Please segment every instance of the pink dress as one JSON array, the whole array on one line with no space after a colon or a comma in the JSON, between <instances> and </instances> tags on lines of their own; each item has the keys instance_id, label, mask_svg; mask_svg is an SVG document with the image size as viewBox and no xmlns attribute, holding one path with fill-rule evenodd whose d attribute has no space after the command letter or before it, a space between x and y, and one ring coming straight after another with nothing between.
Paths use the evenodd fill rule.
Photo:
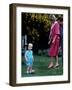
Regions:
<instances>
[{"instance_id":1,"label":"pink dress","mask_svg":"<svg viewBox=\"0 0 72 90\"><path fill-rule=\"evenodd\" d=\"M52 56L57 56L58 55L59 45L60 39L59 35L60 35L59 25L57 21L55 21L52 25L51 27L50 36L53 42L53 40L56 36L55 42L54 40L54 43L51 43L49 53L48 52L49 56L54 57Z\"/></svg>"}]
</instances>

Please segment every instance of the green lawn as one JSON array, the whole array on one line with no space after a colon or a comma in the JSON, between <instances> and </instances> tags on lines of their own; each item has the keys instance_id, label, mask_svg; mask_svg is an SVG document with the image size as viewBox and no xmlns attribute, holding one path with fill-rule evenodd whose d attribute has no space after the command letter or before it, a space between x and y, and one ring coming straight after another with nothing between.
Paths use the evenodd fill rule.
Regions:
<instances>
[{"instance_id":1,"label":"green lawn","mask_svg":"<svg viewBox=\"0 0 72 90\"><path fill-rule=\"evenodd\" d=\"M62 59L62 57L59 57L59 62L60 66L56 68L54 68L48 69L48 65L50 61L50 57L49 57L45 55L40 55L42 56L36 55L34 55L34 61L33 68L35 71L35 73L33 74L26 74L26 67L25 63L22 63L22 70L21 68L22 72L21 70L22 74L21 72L22 77L26 77L35 76L45 76L58 75L62 75L63 73ZM54 62L55 64L55 60L54 58ZM22 61L23 61L23 60L22 59Z\"/></svg>"}]
</instances>

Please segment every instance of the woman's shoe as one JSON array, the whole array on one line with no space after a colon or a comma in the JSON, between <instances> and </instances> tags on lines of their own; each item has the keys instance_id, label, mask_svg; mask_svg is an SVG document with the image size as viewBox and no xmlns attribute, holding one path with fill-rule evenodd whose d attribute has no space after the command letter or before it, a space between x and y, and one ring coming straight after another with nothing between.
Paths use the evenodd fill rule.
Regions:
<instances>
[{"instance_id":1,"label":"woman's shoe","mask_svg":"<svg viewBox=\"0 0 72 90\"><path fill-rule=\"evenodd\" d=\"M52 68L53 67L53 63L49 64L48 68Z\"/></svg>"},{"instance_id":2,"label":"woman's shoe","mask_svg":"<svg viewBox=\"0 0 72 90\"><path fill-rule=\"evenodd\" d=\"M55 64L57 65L54 65L54 68L59 67L59 64Z\"/></svg>"}]
</instances>

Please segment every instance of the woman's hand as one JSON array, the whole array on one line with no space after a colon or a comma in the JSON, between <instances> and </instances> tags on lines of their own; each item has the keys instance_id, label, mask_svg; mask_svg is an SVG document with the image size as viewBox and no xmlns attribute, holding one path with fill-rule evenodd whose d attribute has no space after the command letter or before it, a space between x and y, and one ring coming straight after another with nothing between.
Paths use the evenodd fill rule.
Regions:
<instances>
[{"instance_id":1,"label":"woman's hand","mask_svg":"<svg viewBox=\"0 0 72 90\"><path fill-rule=\"evenodd\" d=\"M52 43L56 43L55 42L57 35L55 35L54 40L53 38Z\"/></svg>"},{"instance_id":2,"label":"woman's hand","mask_svg":"<svg viewBox=\"0 0 72 90\"><path fill-rule=\"evenodd\" d=\"M50 44L52 42L50 41L47 43Z\"/></svg>"},{"instance_id":3,"label":"woman's hand","mask_svg":"<svg viewBox=\"0 0 72 90\"><path fill-rule=\"evenodd\" d=\"M55 42L55 38L52 42L53 44Z\"/></svg>"}]
</instances>

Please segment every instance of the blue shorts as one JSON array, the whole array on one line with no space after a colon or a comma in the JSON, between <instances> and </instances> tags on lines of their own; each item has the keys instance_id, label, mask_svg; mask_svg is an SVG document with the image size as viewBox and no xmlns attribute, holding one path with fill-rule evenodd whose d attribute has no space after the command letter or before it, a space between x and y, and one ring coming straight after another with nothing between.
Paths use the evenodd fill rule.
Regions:
<instances>
[{"instance_id":1,"label":"blue shorts","mask_svg":"<svg viewBox=\"0 0 72 90\"><path fill-rule=\"evenodd\" d=\"M33 65L33 61L31 59L27 61L26 62L27 67L28 66L32 66Z\"/></svg>"}]
</instances>

